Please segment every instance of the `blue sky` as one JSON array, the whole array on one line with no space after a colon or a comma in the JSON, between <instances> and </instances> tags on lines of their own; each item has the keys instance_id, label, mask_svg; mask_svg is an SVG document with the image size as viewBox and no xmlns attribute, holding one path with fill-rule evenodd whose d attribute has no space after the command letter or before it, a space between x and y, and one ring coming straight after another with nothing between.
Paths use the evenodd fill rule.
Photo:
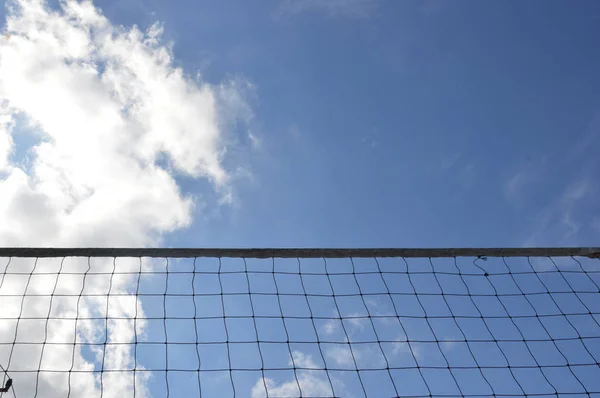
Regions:
<instances>
[{"instance_id":1,"label":"blue sky","mask_svg":"<svg viewBox=\"0 0 600 398\"><path fill-rule=\"evenodd\" d=\"M333 2L331 8L308 1L300 11L292 8L293 3L220 1L178 5L162 2L98 2L105 14L115 23L147 25L157 19L164 22L166 38L173 40L176 61L192 74L198 68L207 80L217 81L229 75L241 76L254 84L252 132L260 138L260 149L246 160L253 181L243 181L236 187L240 206L220 209L219 216L197 221L168 241L177 246L446 246L592 245L598 237L598 167L592 147L598 143L599 59L595 47L600 9L596 2L533 1L517 5L510 2L482 2L350 1ZM183 185L186 190L199 192L192 181Z\"/></svg>"},{"instance_id":2,"label":"blue sky","mask_svg":"<svg viewBox=\"0 0 600 398\"><path fill-rule=\"evenodd\" d=\"M5 28L0 44L0 190L1 240L4 246L342 247L597 246L600 233L600 178L596 146L600 143L600 58L596 44L600 28L600 3L593 1L478 2L474 1L297 0L168 2L151 0L93 1L100 12L68 3L61 14L39 9L34 1L17 0L23 14L0 13ZM283 296L280 310L273 291L303 292L296 275L223 274L224 292L262 292L267 295L226 296L231 321L233 339L256 340L250 312L303 314L308 305L324 317L336 317L335 302L317 297ZM144 316L152 318L168 311L171 316L191 317L193 304L189 297L163 299L162 293L190 294L193 288L210 295L195 298L203 317L219 316L220 291L216 274L202 274L197 281L184 274L143 279L141 299ZM393 314L393 305L422 314L404 275L385 275L401 295L391 298L383 293L381 283L361 274L358 283L337 275L333 292L377 291L372 302L357 302L357 297L340 297L340 316L347 318L375 313ZM572 289L582 292L560 306L545 296L532 304L533 313L581 312L598 277L574 274ZM547 290L530 273L517 283L500 274L487 284L481 275L466 278L470 289L483 293ZM289 367L290 350L307 367L324 366L314 344L265 346L268 363ZM388 340L427 335L428 324L403 317L401 324L374 323ZM566 340L553 349L547 341L539 343L537 358L548 364L573 351L571 362L589 362L589 356ZM444 363L430 343L418 343L420 354L408 353L405 345L393 343L383 350L398 363L418 355L431 366ZM577 327L547 321L558 337L599 334L598 318L572 318ZM495 316L499 303L482 296L470 303L460 297L451 311ZM169 341L195 341L189 319L168 321ZM483 377L465 375L476 393L487 393L484 378L500 386L512 376L491 370ZM280 320L258 319L259 339L286 339ZM195 367L196 352L171 344L171 367ZM209 396L223 393L230 386L227 372L201 381ZM256 345L236 346L235 365L257 367ZM197 386L195 375L170 375L172 396L185 396L185 388ZM156 347L140 345L139 359L145 367L164 367ZM473 344L475 356L499 365L502 354L489 343ZM348 354L332 343L325 349L328 366L349 366ZM332 372L345 395L361 396L359 379ZM352 339L375 339L366 322L345 319ZM220 319L203 319L199 325L208 340L222 341ZM317 325L320 340L346 338L332 319ZM239 396L248 396L262 374L256 371L236 379ZM149 319L142 339L161 342L164 337L163 321ZM325 274L309 276L308 290L315 294L331 294ZM214 358L214 367L224 367L223 344L203 347L202 357ZM378 372L368 383L391 397L390 379ZM447 310L440 297L424 296L422 305L441 315ZM165 396L162 373L147 381L151 396ZM363 350L361 368L379 362L377 344ZM80 328L90 342L106 338L100 324ZM457 339L456 327L440 319L438 338ZM543 335L539 323L514 326L533 340ZM436 286L433 274L415 276L419 293ZM561 370L554 374L563 389L578 390L577 383ZM269 375L281 389L295 377L290 370ZM132 306L115 298L115 316L133 317ZM561 273L543 276L556 292L566 289ZM135 280L122 278L111 292L135 292ZM464 283L453 273L443 290L464 292ZM506 343L502 349L517 351L513 364L530 361L523 349ZM452 380L440 373L431 384L453 392ZM307 337L313 328L303 318L291 331ZM126 366L112 357L134 355L114 348L107 361L112 367ZM486 332L466 319L464 326L475 340ZM84 302L86 312L103 314L105 303ZM323 263L303 260L304 271L324 272ZM112 338L132 341L133 333L124 329L110 332ZM93 351L82 350L80 361L100 365ZM172 261L170 270L192 270L191 261ZM323 375L309 376L303 381L327 389ZM467 357L466 347L447 346L449 356ZM254 260L246 266L267 272L273 264ZM79 280L62 283L66 292L79 293ZM330 262L336 271L352 269L347 260ZM201 263L203 272L219 270L215 259ZM244 270L243 261L228 261L222 269ZM505 272L501 261L488 262L489 272ZM428 394L421 383L407 385L415 395ZM592 360L599 357L597 340L589 338ZM588 389L597 386L584 368L581 374ZM374 261L357 261L358 269L374 270ZM89 289L107 289L106 281L88 282ZM521 301L509 307L512 316L528 305ZM105 396L119 395L119 379ZM431 263L416 261L416 269L430 270ZM298 263L277 260L282 271ZM480 272L467 260L461 271ZM546 271L554 266L546 261L533 265ZM531 392L549 391L541 380ZM518 386L505 384L507 393L519 393ZM401 262L384 264L390 270L407 265ZM520 270L529 264L517 260L510 264ZM80 390L80 396L94 396L90 390ZM558 265L573 270L573 261ZM522 372L523 382L536 380ZM64 365L58 353L54 365Z\"/></svg>"},{"instance_id":3,"label":"blue sky","mask_svg":"<svg viewBox=\"0 0 600 398\"><path fill-rule=\"evenodd\" d=\"M205 81L215 83L234 77L252 85L243 93L252 113L250 124L241 126L236 145L241 148L251 145L246 133L249 129L261 144L253 151L230 149L230 169L243 168L246 177L235 182L236 205L215 208L214 190L200 180L177 178L184 191L200 196L206 207L198 207L191 227L166 237L168 244L178 246L469 246L592 245L598 237L598 167L593 148L598 142L598 68L600 60L594 49L599 7L595 1L582 1L574 5L559 1L533 1L517 5L509 2L340 0L325 3L308 0L251 2L234 1L179 3L128 0L94 2L114 25L148 27L157 20L164 25L164 38L172 43L173 63L192 77L199 72Z\"/></svg>"}]
</instances>

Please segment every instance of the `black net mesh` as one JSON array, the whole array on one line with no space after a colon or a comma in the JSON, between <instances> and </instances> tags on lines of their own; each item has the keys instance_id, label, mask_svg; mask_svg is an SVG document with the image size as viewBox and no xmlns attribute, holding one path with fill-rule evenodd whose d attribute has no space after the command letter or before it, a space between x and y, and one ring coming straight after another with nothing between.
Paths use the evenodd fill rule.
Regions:
<instances>
[{"instance_id":1,"label":"black net mesh","mask_svg":"<svg viewBox=\"0 0 600 398\"><path fill-rule=\"evenodd\" d=\"M600 260L583 257L313 258L152 258L100 257L26 258L0 258L0 364L4 372L0 396L31 397L393 397L586 396L600 394Z\"/></svg>"}]
</instances>

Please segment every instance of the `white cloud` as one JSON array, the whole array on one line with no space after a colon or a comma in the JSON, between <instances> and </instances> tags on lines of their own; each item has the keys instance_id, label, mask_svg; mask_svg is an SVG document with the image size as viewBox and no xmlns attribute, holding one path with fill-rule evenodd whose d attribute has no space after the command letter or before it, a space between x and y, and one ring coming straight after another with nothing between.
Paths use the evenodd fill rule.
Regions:
<instances>
[{"instance_id":1,"label":"white cloud","mask_svg":"<svg viewBox=\"0 0 600 398\"><path fill-rule=\"evenodd\" d=\"M64 1L58 10L50 10L41 0L18 0L11 3L0 44L0 228L0 242L5 246L137 246L159 245L162 235L190 224L194 200L182 194L173 173L210 180L223 198L231 197L231 174L224 165L228 140L223 131L223 125L248 121L253 116L243 100L243 88L238 80L213 86L186 76L181 69L173 67L170 48L161 44L161 26L155 24L148 32L114 26L89 2ZM104 321L79 321L75 333L75 321L57 318L91 315L105 317L106 297L84 296L77 309L74 297L55 297L52 302L52 321L45 325L50 303L48 297L30 297L23 302L22 319L16 332L16 321L3 321L0 325L0 341L44 341L47 329L47 340L66 343L45 345L41 362L42 369L89 370L104 358L105 369L131 368L134 360L131 345L108 345L106 352L99 346L87 353L72 345L77 333L79 341L98 340L105 329ZM72 373L70 384L65 373L41 372L38 380L35 373L13 373L14 387L18 396L27 396L52 397L64 396L70 388L72 397L100 397L100 378L90 373ZM37 275L38 271L58 270L60 259L38 261L27 293L46 290L55 285L62 294L79 295L84 281L81 275ZM20 315L21 298L6 295L24 293L26 280L10 276L11 270L32 270L34 260L13 259L0 288L4 317ZM17 345L11 358L11 345L0 345L0 364L10 369L37 369L43 345ZM133 392L132 374L111 372L103 375L103 397L131 396ZM144 318L140 302L132 296L111 297L109 316L131 318L135 313ZM130 343L135 338L132 321L108 322L108 342ZM13 159L22 134L34 134L40 141L30 149L30 164L19 166L22 159ZM132 292L133 277L115 277L111 287L113 293ZM85 279L85 289L107 291L109 279L105 277ZM72 272L84 272L88 265L85 260L68 258L65 262ZM135 393L137 397L148 396L144 384L146 377L138 375ZM112 262L96 258L92 266L105 271L112 268ZM137 267L137 260L119 259L119 268ZM138 321L138 336L143 334L144 322ZM28 321L28 317L41 317L41 321Z\"/></svg>"},{"instance_id":2,"label":"white cloud","mask_svg":"<svg viewBox=\"0 0 600 398\"><path fill-rule=\"evenodd\" d=\"M290 396L309 396L330 397L334 397L334 392L328 379L316 371L306 370L298 370L297 373L298 380L295 379L283 382L278 384L275 380L268 378L260 378L253 387L251 393L251 398L261 398L269 396L287 397ZM294 363L290 359L289 366L295 364L296 367L312 369L320 368L314 362L310 356L298 351L293 351ZM340 393L344 388L343 383L336 381L334 387L337 397ZM265 385L267 390L265 392Z\"/></svg>"},{"instance_id":3,"label":"white cloud","mask_svg":"<svg viewBox=\"0 0 600 398\"><path fill-rule=\"evenodd\" d=\"M9 158L13 150L13 140L10 132L13 127L13 120L11 116L4 110L2 105L0 102L0 173L7 169L9 165Z\"/></svg>"},{"instance_id":4,"label":"white cloud","mask_svg":"<svg viewBox=\"0 0 600 398\"><path fill-rule=\"evenodd\" d=\"M282 15L292 15L311 10L322 11L327 13L332 16L340 17L363 18L369 16L374 10L376 6L377 0L286 0L281 2L279 10Z\"/></svg>"},{"instance_id":5,"label":"white cloud","mask_svg":"<svg viewBox=\"0 0 600 398\"><path fill-rule=\"evenodd\" d=\"M295 364L296 367L310 369L318 369L319 367L315 363L310 355L307 355L300 351L293 351L292 353L293 357L293 361L290 360L290 364Z\"/></svg>"},{"instance_id":6,"label":"white cloud","mask_svg":"<svg viewBox=\"0 0 600 398\"><path fill-rule=\"evenodd\" d=\"M331 310L331 318L322 323L320 329L325 335L330 336L334 334L338 331L342 331L339 312L336 310Z\"/></svg>"},{"instance_id":7,"label":"white cloud","mask_svg":"<svg viewBox=\"0 0 600 398\"><path fill-rule=\"evenodd\" d=\"M322 325L323 332L327 335L331 335L335 333L338 328L339 324L339 320L329 319Z\"/></svg>"}]
</instances>

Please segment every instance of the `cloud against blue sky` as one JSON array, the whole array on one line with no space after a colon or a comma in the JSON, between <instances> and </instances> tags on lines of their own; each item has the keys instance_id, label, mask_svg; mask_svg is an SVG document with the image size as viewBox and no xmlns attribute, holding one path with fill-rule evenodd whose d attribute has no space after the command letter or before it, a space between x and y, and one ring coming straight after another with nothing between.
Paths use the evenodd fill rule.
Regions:
<instances>
[{"instance_id":1,"label":"cloud against blue sky","mask_svg":"<svg viewBox=\"0 0 600 398\"><path fill-rule=\"evenodd\" d=\"M213 206L232 202L235 171L224 166L230 133L225 127L237 120L247 120L251 116L242 97L245 87L238 79L210 84L174 65L171 51L161 38L162 28L156 23L144 31L134 27L125 28L113 25L92 2L63 2L57 10L37 0L11 3L0 42L0 102L1 106L0 153L0 213L3 220L0 235L3 246L152 246L162 245L162 235L191 224L197 200L190 195L182 193L175 176L206 180L218 198ZM119 296L108 305L103 297L90 298L77 305L66 296L51 302L56 316L73 319L56 328L41 325L22 330L19 339L30 340L45 329L48 341L74 341L76 331L84 341L90 341L107 327L107 340L132 342L137 334L143 334L144 322L140 321L137 331L130 325L74 320L75 316L106 316L108 310L118 317L139 314L143 319L143 308L134 296ZM79 368L93 369L93 362L100 361L108 368L121 368L131 363L134 354L130 345L110 347L106 352L92 348L91 358L80 347L71 355L62 346L32 346L32 351L17 356L11 366L18 367L44 355L44 363L56 369L68 368L72 362ZM133 393L134 380L115 373L107 374L103 391L91 373L65 384L57 374L48 374L41 380L45 396L63 396L68 387L77 396L116 396ZM41 277L34 280L28 292L43 290L55 285L66 294L77 294L84 282L78 277L56 280ZM48 317L48 302L44 297L27 303L28 316ZM34 396L34 375L22 374L15 380L24 396ZM134 282L131 277L118 277L110 283L112 293L127 293ZM23 280L6 281L4 295L24 290ZM110 284L107 278L89 278L87 288L106 289ZM135 391L141 397L146 396L145 378L142 374ZM33 264L15 259L8 266L25 269ZM73 270L85 271L89 264L77 260ZM3 305L4 311L19 310L6 299ZM17 331L4 328L1 335L6 338ZM100 270L112 267L109 260L100 262ZM10 350L2 346L4 364ZM25 141L34 142L27 148L22 147Z\"/></svg>"},{"instance_id":2,"label":"cloud against blue sky","mask_svg":"<svg viewBox=\"0 0 600 398\"><path fill-rule=\"evenodd\" d=\"M600 194L597 149L600 138L600 57L596 51L600 10L596 2L531 1L523 4L419 1L347 0L199 1L187 5L149 0L44 3L39 1L14 0L1 12L3 27L0 45L0 238L3 246L461 246L596 245L600 231ZM248 393L261 397L261 386L288 393L296 384L261 377ZM301 379L318 394L327 394L328 384L306 372ZM114 307L123 314L144 310L143 302L123 300ZM125 346L108 355L114 367L133 359ZM129 381L115 379L104 397L134 388ZM99 393L93 379L81 381L79 393L88 397ZM317 357L297 350L290 357L311 367ZM123 327L110 330L117 338L132 340L136 331ZM80 365L93 366L97 353L77 353ZM88 301L83 311L103 313L104 302ZM328 353L340 366L349 360L346 352ZM115 291L129 291L132 281L125 278L114 286ZM51 355L57 365L71 363L58 351ZM83 325L86 338L93 338L98 325ZM328 322L321 329L333 336L337 326ZM394 350L400 356L408 350L400 341ZM64 286L76 294L78 280ZM69 315L73 309L64 302L61 312Z\"/></svg>"}]
</instances>

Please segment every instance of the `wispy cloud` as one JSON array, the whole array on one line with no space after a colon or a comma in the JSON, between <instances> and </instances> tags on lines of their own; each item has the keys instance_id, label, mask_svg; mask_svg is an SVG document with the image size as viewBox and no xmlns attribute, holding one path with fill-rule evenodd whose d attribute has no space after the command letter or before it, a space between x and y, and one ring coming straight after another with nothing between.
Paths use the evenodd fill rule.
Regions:
<instances>
[{"instance_id":1,"label":"wispy cloud","mask_svg":"<svg viewBox=\"0 0 600 398\"><path fill-rule=\"evenodd\" d=\"M455 166L463 156L463 152L458 152L456 153L450 154L442 157L439 165L442 172L447 172Z\"/></svg>"},{"instance_id":2,"label":"wispy cloud","mask_svg":"<svg viewBox=\"0 0 600 398\"><path fill-rule=\"evenodd\" d=\"M548 245L568 245L591 244L598 232L595 228L594 218L589 217L589 214L596 214L600 209L598 203L600 203L600 187L593 171L587 170L575 177L571 177L571 181L566 183L561 193L555 198L542 207L539 218L530 236L525 242L525 246Z\"/></svg>"},{"instance_id":3,"label":"wispy cloud","mask_svg":"<svg viewBox=\"0 0 600 398\"><path fill-rule=\"evenodd\" d=\"M591 222L592 227L599 235L600 233L600 217L597 216L593 218Z\"/></svg>"},{"instance_id":4,"label":"wispy cloud","mask_svg":"<svg viewBox=\"0 0 600 398\"><path fill-rule=\"evenodd\" d=\"M353 331L360 332L364 330L365 326L366 323L370 322L370 318L366 318L367 314L365 313L358 312L354 312L352 313L351 313L346 317L345 318L351 326L352 330Z\"/></svg>"},{"instance_id":5,"label":"wispy cloud","mask_svg":"<svg viewBox=\"0 0 600 398\"><path fill-rule=\"evenodd\" d=\"M359 351L355 349L353 358L353 353L350 348L347 344L338 344L331 347L326 350L325 354L327 359L328 359L338 366L346 367L350 367L354 368L354 359L359 360L361 355Z\"/></svg>"},{"instance_id":6,"label":"wispy cloud","mask_svg":"<svg viewBox=\"0 0 600 398\"><path fill-rule=\"evenodd\" d=\"M565 189L562 196L562 199L564 203L570 206L577 201L582 199L588 194L589 194L592 187L592 182L587 179L582 179L575 181L571 182Z\"/></svg>"},{"instance_id":7,"label":"wispy cloud","mask_svg":"<svg viewBox=\"0 0 600 398\"><path fill-rule=\"evenodd\" d=\"M334 365L339 368L350 369L359 369L378 368L386 365L386 359L380 348L376 344L370 345L353 345L351 349L349 344L336 344L325 349L325 357L330 365Z\"/></svg>"},{"instance_id":8,"label":"wispy cloud","mask_svg":"<svg viewBox=\"0 0 600 398\"><path fill-rule=\"evenodd\" d=\"M422 350L419 346L414 344L410 345L404 341L399 341L392 344L392 354L397 356L404 355L408 355L418 360L422 358L423 354Z\"/></svg>"},{"instance_id":9,"label":"wispy cloud","mask_svg":"<svg viewBox=\"0 0 600 398\"><path fill-rule=\"evenodd\" d=\"M566 163L572 163L577 162L582 158L587 158L590 152L593 151L593 148L597 148L597 146L600 141L600 107L592 117L590 122L586 131L579 139L571 149L567 151L564 161Z\"/></svg>"},{"instance_id":10,"label":"wispy cloud","mask_svg":"<svg viewBox=\"0 0 600 398\"><path fill-rule=\"evenodd\" d=\"M582 225L574 220L571 209L565 209L565 210L560 219L560 221L565 228L565 231L562 238L563 240L567 240L578 233Z\"/></svg>"},{"instance_id":11,"label":"wispy cloud","mask_svg":"<svg viewBox=\"0 0 600 398\"><path fill-rule=\"evenodd\" d=\"M545 157L537 161L528 160L528 161L520 164L516 171L513 172L506 180L504 186L504 193L507 198L514 200L520 200L524 194L533 190L533 185L539 182L544 176L546 168L546 162Z\"/></svg>"},{"instance_id":12,"label":"wispy cloud","mask_svg":"<svg viewBox=\"0 0 600 398\"><path fill-rule=\"evenodd\" d=\"M449 351L457 348L459 343L458 343L454 341L442 341L439 343L441 348L446 349L444 350Z\"/></svg>"},{"instance_id":13,"label":"wispy cloud","mask_svg":"<svg viewBox=\"0 0 600 398\"><path fill-rule=\"evenodd\" d=\"M576 180L566 186L561 199L563 200L556 204L557 209L558 207L559 221L564 229L561 239L565 243L571 238L576 236L585 225L593 226L592 222L588 217L582 218L578 215L580 212L580 208L584 208L592 202L598 197L598 190L595 182L589 178L583 177L582 179Z\"/></svg>"},{"instance_id":14,"label":"wispy cloud","mask_svg":"<svg viewBox=\"0 0 600 398\"><path fill-rule=\"evenodd\" d=\"M379 130L377 127L373 127L370 131L365 134L361 140L362 143L368 145L372 148L378 147L379 143Z\"/></svg>"},{"instance_id":15,"label":"wispy cloud","mask_svg":"<svg viewBox=\"0 0 600 398\"><path fill-rule=\"evenodd\" d=\"M557 152L548 156L552 161L546 162L538 173L537 184L551 183L556 188L552 196L539 197L533 210L538 214L529 236L524 242L524 246L553 245L588 245L596 243L600 232L596 226L593 215L600 213L600 169L596 149L600 141L600 107L591 118L587 128L574 143L571 148L559 148Z\"/></svg>"},{"instance_id":16,"label":"wispy cloud","mask_svg":"<svg viewBox=\"0 0 600 398\"><path fill-rule=\"evenodd\" d=\"M350 337L365 330L365 325L371 321L367 316L367 313L362 312L353 312L343 317L342 321L338 319L335 310L332 315L337 319L328 319L322 323L320 329L325 335L330 336L339 333L342 335L342 322L344 322L345 331Z\"/></svg>"},{"instance_id":17,"label":"wispy cloud","mask_svg":"<svg viewBox=\"0 0 600 398\"><path fill-rule=\"evenodd\" d=\"M540 206L538 221L525 245L589 245L597 241L598 231L595 227L594 218L589 215L600 213L600 168L593 143L597 143L600 136L600 110L594 116L586 131L570 150L564 151L564 157L554 156L559 168L555 174L551 174L552 170L547 170L543 173L545 178L552 181L556 185L562 183L562 189L552 197L548 198L545 205Z\"/></svg>"},{"instance_id":18,"label":"wispy cloud","mask_svg":"<svg viewBox=\"0 0 600 398\"><path fill-rule=\"evenodd\" d=\"M308 369L317 369L319 368L313 360L311 356L304 353L300 351L292 351L293 358L293 362L291 359L289 363L290 365L295 364L296 367Z\"/></svg>"},{"instance_id":19,"label":"wispy cloud","mask_svg":"<svg viewBox=\"0 0 600 398\"><path fill-rule=\"evenodd\" d=\"M309 11L317 11L324 12L331 16L338 17L363 18L370 16L375 11L378 0L283 0L279 6L279 14L290 16Z\"/></svg>"},{"instance_id":20,"label":"wispy cloud","mask_svg":"<svg viewBox=\"0 0 600 398\"><path fill-rule=\"evenodd\" d=\"M451 181L454 187L453 199L457 199L463 196L465 192L474 187L482 173L481 166L481 159L476 155L467 154L463 152L455 152L440 156L439 162L432 162L429 166L430 173L439 178L443 178L444 181Z\"/></svg>"},{"instance_id":21,"label":"wispy cloud","mask_svg":"<svg viewBox=\"0 0 600 398\"><path fill-rule=\"evenodd\" d=\"M428 15L438 15L443 14L445 10L454 5L454 2L447 0L421 0L422 11Z\"/></svg>"},{"instance_id":22,"label":"wispy cloud","mask_svg":"<svg viewBox=\"0 0 600 398\"><path fill-rule=\"evenodd\" d=\"M517 194L521 192L528 182L532 181L533 175L528 171L520 170L507 179L505 186L505 194L509 197L513 197Z\"/></svg>"},{"instance_id":23,"label":"wispy cloud","mask_svg":"<svg viewBox=\"0 0 600 398\"><path fill-rule=\"evenodd\" d=\"M338 320L328 319L322 326L322 330L325 335L331 335L335 333L338 330L339 326L339 322Z\"/></svg>"},{"instance_id":24,"label":"wispy cloud","mask_svg":"<svg viewBox=\"0 0 600 398\"><path fill-rule=\"evenodd\" d=\"M288 135L295 139L299 139L302 135L300 129L297 124L292 124L289 128L287 132Z\"/></svg>"}]
</instances>

